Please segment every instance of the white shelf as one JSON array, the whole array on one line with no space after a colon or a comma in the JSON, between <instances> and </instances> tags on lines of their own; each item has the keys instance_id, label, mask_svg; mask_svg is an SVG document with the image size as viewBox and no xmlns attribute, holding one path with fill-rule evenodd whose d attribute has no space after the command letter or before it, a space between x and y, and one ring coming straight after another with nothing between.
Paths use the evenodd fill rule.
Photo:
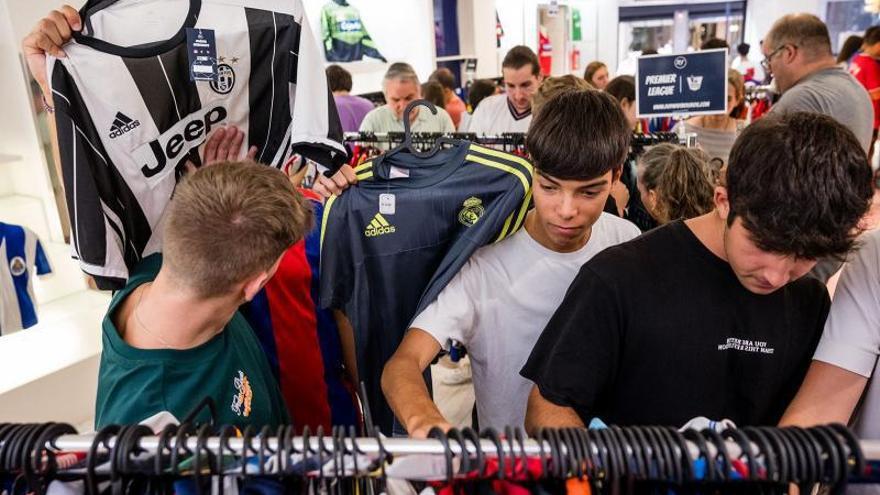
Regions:
<instances>
[{"instance_id":1,"label":"white shelf","mask_svg":"<svg viewBox=\"0 0 880 495\"><path fill-rule=\"evenodd\" d=\"M0 221L13 224L25 226L34 231L41 240L46 240L50 239L48 222L46 216L43 203L39 198L25 195L9 195L5 196L0 196Z\"/></svg>"}]
</instances>

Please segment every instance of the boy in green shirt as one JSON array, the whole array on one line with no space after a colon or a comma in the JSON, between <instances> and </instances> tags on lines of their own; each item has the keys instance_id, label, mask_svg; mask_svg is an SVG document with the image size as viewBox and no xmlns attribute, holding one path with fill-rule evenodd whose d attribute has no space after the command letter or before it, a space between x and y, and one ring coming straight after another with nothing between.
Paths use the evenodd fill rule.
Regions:
<instances>
[{"instance_id":1,"label":"boy in green shirt","mask_svg":"<svg viewBox=\"0 0 880 495\"><path fill-rule=\"evenodd\" d=\"M276 426L289 421L278 387L253 332L238 311L239 305L252 299L274 273L285 250L311 229L311 210L283 173L269 167L246 162L222 162L196 171L179 184L165 214L162 244L164 253L148 256L137 265L125 288L115 295L103 323L103 343L96 409L96 425L145 423L156 428L170 420L179 422L206 397L211 397L217 407L217 423L239 426ZM208 411L203 411L195 418L199 423L209 420Z\"/></svg>"}]
</instances>

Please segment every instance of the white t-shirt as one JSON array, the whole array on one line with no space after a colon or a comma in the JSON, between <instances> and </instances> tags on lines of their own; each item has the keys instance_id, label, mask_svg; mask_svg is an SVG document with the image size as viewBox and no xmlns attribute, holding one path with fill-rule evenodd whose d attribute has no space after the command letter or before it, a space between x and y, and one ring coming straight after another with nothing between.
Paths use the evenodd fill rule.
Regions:
<instances>
[{"instance_id":1,"label":"white t-shirt","mask_svg":"<svg viewBox=\"0 0 880 495\"><path fill-rule=\"evenodd\" d=\"M824 362L863 376L869 379L878 372L878 357L880 353L880 230L865 236L862 240L864 244L853 256L845 267L835 292L829 316L821 339L814 356L815 360ZM855 433L859 438L873 440L880 439L880 380L874 379L869 381L853 423Z\"/></svg>"},{"instance_id":2,"label":"white t-shirt","mask_svg":"<svg viewBox=\"0 0 880 495\"><path fill-rule=\"evenodd\" d=\"M504 133L511 132L526 133L533 117L530 111L522 115L516 115L515 110L505 94L489 96L481 101L472 115L467 131L479 135L498 135Z\"/></svg>"},{"instance_id":3,"label":"white t-shirt","mask_svg":"<svg viewBox=\"0 0 880 495\"><path fill-rule=\"evenodd\" d=\"M591 237L584 247L573 253L558 253L543 247L523 229L505 241L479 249L431 304L416 318L412 325L429 333L446 349L450 338L465 344L471 360L477 408L481 427L523 426L527 401L532 384L519 374L539 336L561 302L569 286L583 264L605 248L633 239L641 232L630 222L603 212L592 228Z\"/></svg>"}]
</instances>

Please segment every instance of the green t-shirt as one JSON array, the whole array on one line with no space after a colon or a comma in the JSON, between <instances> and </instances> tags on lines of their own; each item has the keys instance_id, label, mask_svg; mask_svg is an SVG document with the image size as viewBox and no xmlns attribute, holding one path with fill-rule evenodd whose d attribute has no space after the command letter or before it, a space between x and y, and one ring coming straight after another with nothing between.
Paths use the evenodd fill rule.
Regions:
<instances>
[{"instance_id":1,"label":"green t-shirt","mask_svg":"<svg viewBox=\"0 0 880 495\"><path fill-rule=\"evenodd\" d=\"M206 396L212 397L216 403L218 425L229 424L242 428L248 425L257 426L287 424L289 420L279 389L253 331L240 313L236 313L220 334L198 347L185 350L160 349L156 350L137 349L124 342L110 317L121 303L136 287L155 279L162 262L162 255L156 254L144 259L135 269L126 286L114 296L102 325L103 341L96 406L96 429L111 424L136 424L163 412L169 413L180 422ZM211 417L206 409L197 416L197 422L206 422Z\"/></svg>"}]
</instances>

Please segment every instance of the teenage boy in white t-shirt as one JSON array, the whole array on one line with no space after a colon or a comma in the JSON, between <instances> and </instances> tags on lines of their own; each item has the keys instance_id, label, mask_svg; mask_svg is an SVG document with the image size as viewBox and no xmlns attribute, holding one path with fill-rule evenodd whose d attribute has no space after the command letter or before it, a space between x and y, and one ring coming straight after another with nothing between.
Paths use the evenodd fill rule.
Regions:
<instances>
[{"instance_id":1,"label":"teenage boy in white t-shirt","mask_svg":"<svg viewBox=\"0 0 880 495\"><path fill-rule=\"evenodd\" d=\"M382 388L396 416L412 437L424 437L433 426L451 427L432 400L422 374L442 348L447 348L452 338L467 347L471 361L480 427L523 426L530 382L518 374L536 341L582 264L605 248L635 238L640 231L627 221L602 212L613 183L617 181L628 150L631 131L617 102L607 94L593 90L563 92L548 102L529 128L528 147L534 164L533 189L534 209L526 216L525 227L507 240L478 250L432 304L417 317L397 351L387 363L382 378Z\"/></svg>"}]
</instances>

